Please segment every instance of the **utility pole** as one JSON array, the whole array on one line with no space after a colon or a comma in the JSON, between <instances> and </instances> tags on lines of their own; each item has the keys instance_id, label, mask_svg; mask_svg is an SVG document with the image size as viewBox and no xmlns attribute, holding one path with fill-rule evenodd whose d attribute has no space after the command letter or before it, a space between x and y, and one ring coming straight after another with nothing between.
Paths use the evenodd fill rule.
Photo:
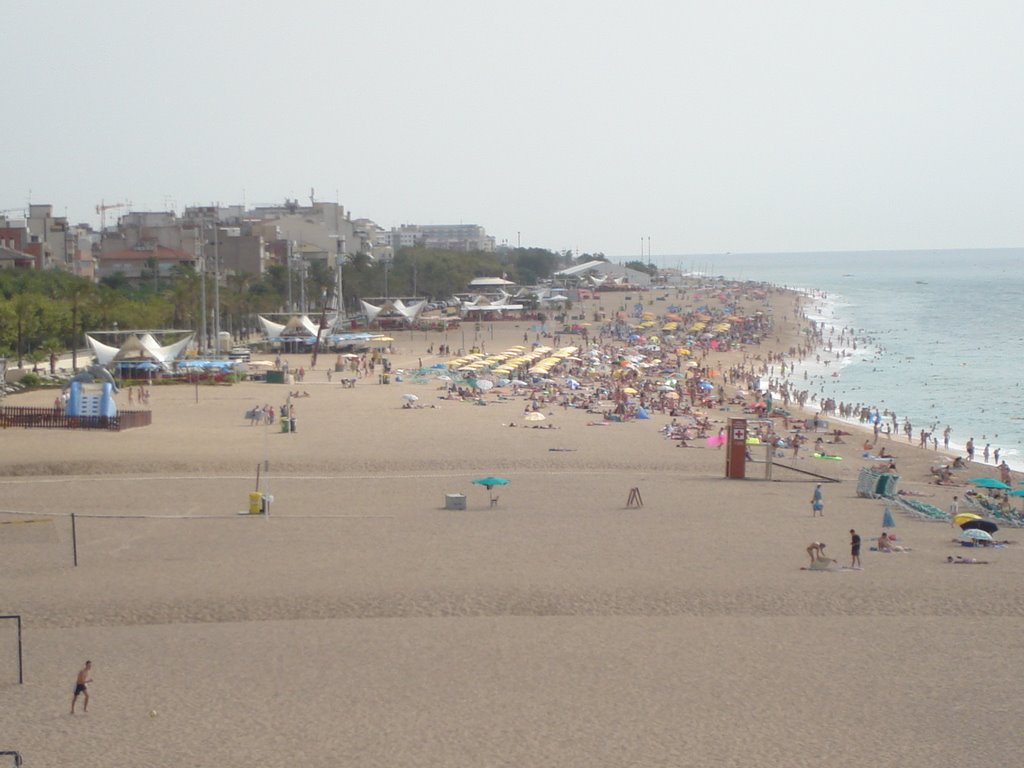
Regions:
<instances>
[{"instance_id":1,"label":"utility pole","mask_svg":"<svg viewBox=\"0 0 1024 768\"><path fill-rule=\"evenodd\" d=\"M220 275L219 252L219 236L220 229L218 220L219 216L215 212L214 243L214 259L215 277L214 292L215 296L214 301L215 351L217 357L220 357L221 350L220 345L220 304L219 291Z\"/></svg>"},{"instance_id":2,"label":"utility pole","mask_svg":"<svg viewBox=\"0 0 1024 768\"><path fill-rule=\"evenodd\" d=\"M289 313L293 312L294 308L292 296L292 260L293 256L292 251L292 240L287 240L287 252L286 256L287 260L287 268L288 304L287 308Z\"/></svg>"},{"instance_id":3,"label":"utility pole","mask_svg":"<svg viewBox=\"0 0 1024 768\"><path fill-rule=\"evenodd\" d=\"M337 249L336 262L337 295L338 297L337 320L336 322L340 329L344 329L345 313L343 287L343 267L346 257L346 240L344 236L339 235L336 244Z\"/></svg>"},{"instance_id":4,"label":"utility pole","mask_svg":"<svg viewBox=\"0 0 1024 768\"><path fill-rule=\"evenodd\" d=\"M197 243L199 249L200 301L200 354L204 356L208 351L207 338L207 324L206 309L207 305L206 290L205 219L204 217L200 219Z\"/></svg>"}]
</instances>

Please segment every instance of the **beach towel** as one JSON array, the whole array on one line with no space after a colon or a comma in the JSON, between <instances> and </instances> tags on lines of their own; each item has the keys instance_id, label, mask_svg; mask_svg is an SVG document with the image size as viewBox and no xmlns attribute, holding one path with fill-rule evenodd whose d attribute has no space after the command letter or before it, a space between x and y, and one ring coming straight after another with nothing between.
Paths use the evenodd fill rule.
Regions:
<instances>
[{"instance_id":1,"label":"beach towel","mask_svg":"<svg viewBox=\"0 0 1024 768\"><path fill-rule=\"evenodd\" d=\"M809 570L834 570L836 563L832 558L818 558L810 566Z\"/></svg>"}]
</instances>

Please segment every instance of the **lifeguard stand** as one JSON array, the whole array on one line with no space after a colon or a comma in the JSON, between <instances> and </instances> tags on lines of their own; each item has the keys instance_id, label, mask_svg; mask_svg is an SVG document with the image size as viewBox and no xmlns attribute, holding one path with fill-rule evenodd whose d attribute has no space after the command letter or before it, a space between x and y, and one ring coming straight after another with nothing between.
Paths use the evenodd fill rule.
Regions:
<instances>
[{"instance_id":1,"label":"lifeguard stand","mask_svg":"<svg viewBox=\"0 0 1024 768\"><path fill-rule=\"evenodd\" d=\"M726 447L726 478L733 479L744 479L746 475L747 429L747 420L739 418L730 418L728 429Z\"/></svg>"},{"instance_id":2,"label":"lifeguard stand","mask_svg":"<svg viewBox=\"0 0 1024 768\"><path fill-rule=\"evenodd\" d=\"M748 443L752 428L756 431L756 426L766 423L770 424L770 420L760 419L751 420L738 418L730 418L726 446L726 479L747 479L747 463L764 464L763 477L754 479L772 480L773 446L768 443ZM761 453L765 454L763 460L752 457ZM748 459L748 453L753 455Z\"/></svg>"}]
</instances>

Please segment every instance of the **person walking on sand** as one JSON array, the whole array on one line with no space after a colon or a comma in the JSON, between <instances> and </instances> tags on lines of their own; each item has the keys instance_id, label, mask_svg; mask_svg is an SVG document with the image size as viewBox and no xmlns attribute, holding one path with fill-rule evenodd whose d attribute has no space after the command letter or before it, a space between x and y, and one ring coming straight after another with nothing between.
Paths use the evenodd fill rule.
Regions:
<instances>
[{"instance_id":1,"label":"person walking on sand","mask_svg":"<svg viewBox=\"0 0 1024 768\"><path fill-rule=\"evenodd\" d=\"M861 563L860 556L861 538L854 529L850 529L851 541L851 568L861 568Z\"/></svg>"},{"instance_id":2,"label":"person walking on sand","mask_svg":"<svg viewBox=\"0 0 1024 768\"><path fill-rule=\"evenodd\" d=\"M86 660L84 667L78 672L71 705L71 714L75 714L75 706L79 695L83 695L83 712L87 712L89 697L87 684L93 682L90 676L92 664L90 660Z\"/></svg>"},{"instance_id":3,"label":"person walking on sand","mask_svg":"<svg viewBox=\"0 0 1024 768\"><path fill-rule=\"evenodd\" d=\"M949 508L949 513L951 525L955 527L956 525L955 519L959 513L959 509L958 496L954 496Z\"/></svg>"},{"instance_id":4,"label":"person walking on sand","mask_svg":"<svg viewBox=\"0 0 1024 768\"><path fill-rule=\"evenodd\" d=\"M823 491L820 483L817 484L813 494L811 502L812 508L812 517L819 516L824 517L823 510L824 505L823 502Z\"/></svg>"}]
</instances>

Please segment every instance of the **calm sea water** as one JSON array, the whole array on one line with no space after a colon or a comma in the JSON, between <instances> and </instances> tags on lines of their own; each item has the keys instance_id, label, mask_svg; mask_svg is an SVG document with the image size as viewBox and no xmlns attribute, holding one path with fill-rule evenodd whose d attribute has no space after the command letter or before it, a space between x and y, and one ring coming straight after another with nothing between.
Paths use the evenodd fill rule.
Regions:
<instances>
[{"instance_id":1,"label":"calm sea water","mask_svg":"<svg viewBox=\"0 0 1024 768\"><path fill-rule=\"evenodd\" d=\"M827 368L810 361L806 388L822 396L896 411L901 426L905 416L912 422L916 445L918 430L934 428L941 445L944 426L951 426L951 448L961 448L973 436L978 460L986 443L999 448L1010 466L1024 471L1024 325L1020 321L1024 300L1024 249L986 250L752 254L667 258L663 264L734 278L756 280L817 292L808 314L836 328L853 327L859 348ZM798 365L796 375L803 381L803 371Z\"/></svg>"}]
</instances>

